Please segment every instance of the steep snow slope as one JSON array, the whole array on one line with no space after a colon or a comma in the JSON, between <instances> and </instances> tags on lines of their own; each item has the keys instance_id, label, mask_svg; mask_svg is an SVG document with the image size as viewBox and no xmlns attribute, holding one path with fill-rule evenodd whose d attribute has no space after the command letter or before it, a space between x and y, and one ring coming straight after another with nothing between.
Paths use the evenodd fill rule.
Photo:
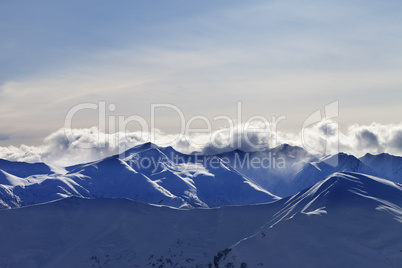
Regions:
<instances>
[{"instance_id":1,"label":"steep snow slope","mask_svg":"<svg viewBox=\"0 0 402 268\"><path fill-rule=\"evenodd\" d=\"M239 268L242 263L250 267L257 267L261 263L276 267L401 267L402 259L402 235L400 231L402 227L402 187L389 181L361 174L344 172L346 173L336 173L321 181L312 187L296 195L276 202L283 204L281 208L268 223L256 234L241 241L225 251L226 255L221 258L220 266L232 264Z\"/></svg>"},{"instance_id":2,"label":"steep snow slope","mask_svg":"<svg viewBox=\"0 0 402 268\"><path fill-rule=\"evenodd\" d=\"M379 176L386 179L390 180L394 182L402 183L402 157L390 155L390 154L383 153L377 155L367 154L359 159L365 164L365 165L369 167Z\"/></svg>"},{"instance_id":3,"label":"steep snow slope","mask_svg":"<svg viewBox=\"0 0 402 268\"><path fill-rule=\"evenodd\" d=\"M96 198L105 198L109 197L118 198L125 198L153 204L161 204L176 207L186 206L186 202L182 199L173 195L167 190L160 186L143 174L137 172L124 161L116 157L110 157L101 161L82 166L78 169L67 174L72 177L76 183L89 192L85 197Z\"/></svg>"},{"instance_id":4,"label":"steep snow slope","mask_svg":"<svg viewBox=\"0 0 402 268\"><path fill-rule=\"evenodd\" d=\"M22 185L26 184L26 180L13 175L8 173L5 171L0 169L0 185L9 186L13 186Z\"/></svg>"}]
</instances>

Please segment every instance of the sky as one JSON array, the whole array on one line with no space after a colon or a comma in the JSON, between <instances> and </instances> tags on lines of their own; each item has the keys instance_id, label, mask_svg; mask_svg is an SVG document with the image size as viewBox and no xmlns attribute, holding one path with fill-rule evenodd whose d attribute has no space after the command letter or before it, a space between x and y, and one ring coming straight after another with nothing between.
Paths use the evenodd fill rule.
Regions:
<instances>
[{"instance_id":1,"label":"sky","mask_svg":"<svg viewBox=\"0 0 402 268\"><path fill-rule=\"evenodd\" d=\"M45 139L65 127L65 119L70 109L79 104L104 102L115 106L115 110L106 112L111 116L142 116L149 124L151 116L151 104L167 103L178 107L187 119L199 114L212 120L216 116L225 115L235 119L238 105L241 101L243 118L259 115L269 118L285 116L278 126L285 133L299 133L304 121L314 112L335 101L339 102L339 115L336 119L346 134L351 127L390 126L400 129L402 108L402 1L242 1L238 0L224 1L102 1L39 1L1 1L0 7L0 147L40 146L46 143ZM173 109L158 109L156 113L156 127L167 134L176 133L181 122ZM98 112L88 109L74 116L72 128L89 129L98 125ZM134 123L127 127L132 131L138 130L139 126ZM222 127L223 122L214 122L214 128Z\"/></svg>"}]
</instances>

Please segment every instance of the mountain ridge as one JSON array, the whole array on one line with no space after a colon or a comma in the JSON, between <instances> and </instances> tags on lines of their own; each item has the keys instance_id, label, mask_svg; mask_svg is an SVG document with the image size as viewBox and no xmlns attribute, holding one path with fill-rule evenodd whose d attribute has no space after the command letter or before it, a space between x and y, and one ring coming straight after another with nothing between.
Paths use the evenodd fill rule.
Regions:
<instances>
[{"instance_id":1,"label":"mountain ridge","mask_svg":"<svg viewBox=\"0 0 402 268\"><path fill-rule=\"evenodd\" d=\"M344 153L318 158L307 153L303 148L284 144L276 147L254 152L246 152L238 150L216 155L186 154L178 152L171 147L161 147L151 143L147 143L133 147L121 154L111 156L95 161L71 166L61 170L42 163L32 164L4 160L0 161L0 207L9 208L50 201L71 196L95 198L128 198L142 202L157 204L164 204L176 207L212 207L266 203L295 194L311 186L332 173L345 171L362 173L382 177L395 182L402 182L402 158L386 154L374 155L367 155L359 159ZM275 166L277 160L281 158L285 164L283 168ZM252 166L255 162L260 166ZM337 165L330 164L336 161Z\"/></svg>"}]
</instances>

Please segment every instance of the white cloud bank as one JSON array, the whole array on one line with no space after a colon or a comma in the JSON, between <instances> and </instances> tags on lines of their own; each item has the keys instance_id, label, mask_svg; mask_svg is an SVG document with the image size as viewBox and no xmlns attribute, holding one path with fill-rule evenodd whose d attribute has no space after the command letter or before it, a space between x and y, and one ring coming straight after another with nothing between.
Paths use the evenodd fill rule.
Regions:
<instances>
[{"instance_id":1,"label":"white cloud bank","mask_svg":"<svg viewBox=\"0 0 402 268\"><path fill-rule=\"evenodd\" d=\"M385 152L395 155L402 155L402 124L383 124L373 123L369 125L353 125L342 132L335 123L326 121L317 124L305 130L301 139L302 134L280 133L275 134L260 131L248 132L247 138L239 126L235 127L231 136L225 128L211 134L199 134L186 138L177 139L178 135L166 134L159 131L155 131L155 143L162 146L171 144L175 140L172 145L175 149L184 153L190 153L194 151L201 151L207 154L213 154L238 149L246 151L259 150L263 148L272 147L285 143L301 146L313 153L313 149L318 152L326 153L345 152L359 157L367 153L377 154ZM71 143L66 134L65 129L61 129L49 135L41 146L32 146L22 145L18 147L13 146L5 147L0 147L0 158L14 161L37 162L42 161L49 164L65 166L97 160L120 152L133 146L150 141L149 133L136 132L108 134L99 131L95 128L77 129L73 130L75 141ZM84 144L91 148L81 148L76 144Z\"/></svg>"}]
</instances>

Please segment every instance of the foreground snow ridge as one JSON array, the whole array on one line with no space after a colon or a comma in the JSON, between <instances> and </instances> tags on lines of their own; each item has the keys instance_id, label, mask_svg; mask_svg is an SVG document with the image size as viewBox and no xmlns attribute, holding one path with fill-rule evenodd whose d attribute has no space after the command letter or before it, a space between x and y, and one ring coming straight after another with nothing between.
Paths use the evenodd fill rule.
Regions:
<instances>
[{"instance_id":1,"label":"foreground snow ridge","mask_svg":"<svg viewBox=\"0 0 402 268\"><path fill-rule=\"evenodd\" d=\"M266 204L214 208L178 209L141 203L126 199L85 199L74 197L44 204L0 211L0 230L3 230L0 251L1 267L400 267L402 260L402 186L381 178L353 172L336 172L297 194Z\"/></svg>"}]
</instances>

